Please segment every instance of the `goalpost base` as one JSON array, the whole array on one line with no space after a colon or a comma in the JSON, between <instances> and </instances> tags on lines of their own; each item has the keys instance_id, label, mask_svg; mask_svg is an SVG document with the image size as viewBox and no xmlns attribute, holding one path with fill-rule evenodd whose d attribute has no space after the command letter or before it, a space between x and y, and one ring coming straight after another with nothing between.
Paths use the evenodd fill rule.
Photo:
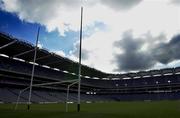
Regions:
<instances>
[{"instance_id":1,"label":"goalpost base","mask_svg":"<svg viewBox=\"0 0 180 118\"><path fill-rule=\"evenodd\" d=\"M77 111L80 112L80 104L77 104Z\"/></svg>"},{"instance_id":2,"label":"goalpost base","mask_svg":"<svg viewBox=\"0 0 180 118\"><path fill-rule=\"evenodd\" d=\"M30 105L28 103L27 108L29 111L30 109Z\"/></svg>"}]
</instances>

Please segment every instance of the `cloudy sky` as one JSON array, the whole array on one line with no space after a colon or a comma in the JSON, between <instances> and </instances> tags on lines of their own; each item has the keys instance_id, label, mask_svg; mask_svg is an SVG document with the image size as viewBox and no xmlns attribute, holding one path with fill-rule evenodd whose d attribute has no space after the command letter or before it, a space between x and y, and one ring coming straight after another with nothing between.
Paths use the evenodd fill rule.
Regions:
<instances>
[{"instance_id":1,"label":"cloudy sky","mask_svg":"<svg viewBox=\"0 0 180 118\"><path fill-rule=\"evenodd\" d=\"M180 66L180 0L0 0L0 31L8 33L14 36L28 41L34 43L38 26L41 27L39 47L40 46L61 55L77 61L78 59L79 34L80 20L80 7L84 5L83 28L83 35L82 58L82 63L105 72L126 72L144 70L166 68Z\"/></svg>"}]
</instances>

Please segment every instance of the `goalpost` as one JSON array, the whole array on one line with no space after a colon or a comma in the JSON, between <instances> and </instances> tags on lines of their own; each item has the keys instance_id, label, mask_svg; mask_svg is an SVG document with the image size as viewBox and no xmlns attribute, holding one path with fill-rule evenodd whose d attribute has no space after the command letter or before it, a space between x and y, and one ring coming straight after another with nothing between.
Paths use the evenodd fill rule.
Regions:
<instances>
[{"instance_id":1,"label":"goalpost","mask_svg":"<svg viewBox=\"0 0 180 118\"><path fill-rule=\"evenodd\" d=\"M76 84L80 81L75 81L77 82L74 82L69 85L68 84L67 90L66 103L66 112L68 112L68 105L69 95L69 91L70 87L74 85L75 84Z\"/></svg>"},{"instance_id":2,"label":"goalpost","mask_svg":"<svg viewBox=\"0 0 180 118\"><path fill-rule=\"evenodd\" d=\"M83 8L81 5L81 15L80 28L80 40L79 53L79 67L78 80L79 81L78 84L78 100L77 107L77 111L80 112L80 104L81 100L80 96L81 88L81 55L82 41L82 32L83 18Z\"/></svg>"},{"instance_id":3,"label":"goalpost","mask_svg":"<svg viewBox=\"0 0 180 118\"><path fill-rule=\"evenodd\" d=\"M80 109L80 103L81 101L80 96L81 92L80 94L81 88L81 56L82 40L82 33L83 17L83 6L81 6L81 13L80 28L80 39L79 54L79 68L78 79L78 83L77 81L78 85L78 94L77 98L78 97L77 106L77 110L79 113ZM35 50L34 55L32 68L31 77L30 86L27 88L29 88L29 92L28 105L28 111L30 108L31 100L32 88L33 86L37 86L38 85L33 85L34 74L35 66L36 58L37 54L38 44L39 37L40 27L38 27L38 30L36 40ZM26 89L23 91L24 90L20 91L21 93L25 91ZM50 83L49 85L51 85Z\"/></svg>"},{"instance_id":4,"label":"goalpost","mask_svg":"<svg viewBox=\"0 0 180 118\"><path fill-rule=\"evenodd\" d=\"M33 62L31 74L30 87L28 88L30 88L28 102L28 111L30 109L30 105L31 99L32 89L34 76L35 66L36 58L37 54L38 44L39 37L40 27L38 27L37 37L36 38L36 42L34 54Z\"/></svg>"},{"instance_id":5,"label":"goalpost","mask_svg":"<svg viewBox=\"0 0 180 118\"><path fill-rule=\"evenodd\" d=\"M38 87L48 85L60 84L69 82L73 82L72 83L68 85L67 90L67 95L65 103L66 101L66 113L68 110L68 106L69 92L69 88L73 85L78 83L80 81L74 80L63 80L65 81L53 82L46 83L36 84L32 85L32 87ZM18 95L18 96L15 107L14 106L14 110L16 110L18 106L20 98L21 98L21 94L25 92L26 90L30 89L30 86L27 87L21 90L20 91ZM32 104L30 103L29 102L28 100L28 103L29 104Z\"/></svg>"}]
</instances>

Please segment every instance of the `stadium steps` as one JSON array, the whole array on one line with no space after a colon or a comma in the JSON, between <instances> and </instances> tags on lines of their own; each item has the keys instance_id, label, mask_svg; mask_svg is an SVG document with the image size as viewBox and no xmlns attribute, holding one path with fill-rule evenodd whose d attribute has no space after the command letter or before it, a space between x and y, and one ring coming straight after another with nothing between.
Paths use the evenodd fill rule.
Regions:
<instances>
[{"instance_id":1,"label":"stadium steps","mask_svg":"<svg viewBox=\"0 0 180 118\"><path fill-rule=\"evenodd\" d=\"M60 100L60 96L59 98L58 95L52 92L48 92L48 95L56 98L57 100L57 102L64 102L61 98Z\"/></svg>"},{"instance_id":2,"label":"stadium steps","mask_svg":"<svg viewBox=\"0 0 180 118\"><path fill-rule=\"evenodd\" d=\"M23 103L28 102L29 93L30 92L26 91L22 93L20 98L19 102L25 102ZM12 101L12 102L16 102L17 98L19 94L19 90L17 89L11 90L9 89L10 92L16 96L16 100ZM37 101L35 100L38 100L34 97L33 93L32 95L31 102L36 103ZM18 92L15 92L16 91Z\"/></svg>"},{"instance_id":3,"label":"stadium steps","mask_svg":"<svg viewBox=\"0 0 180 118\"><path fill-rule=\"evenodd\" d=\"M69 93L69 97L70 99L68 100L71 100L75 102L77 102L77 94L73 93Z\"/></svg>"},{"instance_id":4,"label":"stadium steps","mask_svg":"<svg viewBox=\"0 0 180 118\"><path fill-rule=\"evenodd\" d=\"M39 102L50 102L50 100L49 99L44 97L40 95L38 95L40 94L35 91L31 92L34 93L32 94L39 98L41 99L39 100L37 101Z\"/></svg>"},{"instance_id":5,"label":"stadium steps","mask_svg":"<svg viewBox=\"0 0 180 118\"><path fill-rule=\"evenodd\" d=\"M57 93L57 95L62 101L66 101L66 95L60 92L61 93Z\"/></svg>"},{"instance_id":6,"label":"stadium steps","mask_svg":"<svg viewBox=\"0 0 180 118\"><path fill-rule=\"evenodd\" d=\"M41 91L40 93L42 94L40 95L50 100L50 102L58 102L60 100L55 97L48 94L50 93L47 91Z\"/></svg>"},{"instance_id":7,"label":"stadium steps","mask_svg":"<svg viewBox=\"0 0 180 118\"><path fill-rule=\"evenodd\" d=\"M17 91L15 92L14 90L8 89L8 91L15 95L17 98L19 94L19 91L15 89ZM29 100L25 97L21 95L20 100L20 102L24 102ZM22 94L23 94L23 93L22 92Z\"/></svg>"},{"instance_id":8,"label":"stadium steps","mask_svg":"<svg viewBox=\"0 0 180 118\"><path fill-rule=\"evenodd\" d=\"M3 89L0 89L0 98L3 102L7 103L11 103L15 101L16 101L17 97L18 96L16 96L9 91L5 88L1 88Z\"/></svg>"}]
</instances>

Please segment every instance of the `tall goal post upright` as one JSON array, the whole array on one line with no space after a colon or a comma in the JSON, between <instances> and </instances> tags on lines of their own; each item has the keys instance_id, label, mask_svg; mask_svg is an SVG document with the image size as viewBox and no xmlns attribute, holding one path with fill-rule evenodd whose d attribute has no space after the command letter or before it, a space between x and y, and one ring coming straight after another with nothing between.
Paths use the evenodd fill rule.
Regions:
<instances>
[{"instance_id":1,"label":"tall goal post upright","mask_svg":"<svg viewBox=\"0 0 180 118\"><path fill-rule=\"evenodd\" d=\"M81 89L80 91L81 85L81 54L82 40L82 27L83 13L83 7L81 7L81 18L80 31L80 41L79 54L79 68L78 81L79 81L78 84L78 97L77 110L79 113L80 109L80 93Z\"/></svg>"},{"instance_id":2,"label":"tall goal post upright","mask_svg":"<svg viewBox=\"0 0 180 118\"><path fill-rule=\"evenodd\" d=\"M31 76L30 87L29 93L28 104L28 111L30 108L31 101L32 89L33 82L34 74L35 66L37 51L38 45L39 35L40 27L38 27L38 30L36 39L36 43L35 47L34 56L33 63Z\"/></svg>"}]
</instances>

